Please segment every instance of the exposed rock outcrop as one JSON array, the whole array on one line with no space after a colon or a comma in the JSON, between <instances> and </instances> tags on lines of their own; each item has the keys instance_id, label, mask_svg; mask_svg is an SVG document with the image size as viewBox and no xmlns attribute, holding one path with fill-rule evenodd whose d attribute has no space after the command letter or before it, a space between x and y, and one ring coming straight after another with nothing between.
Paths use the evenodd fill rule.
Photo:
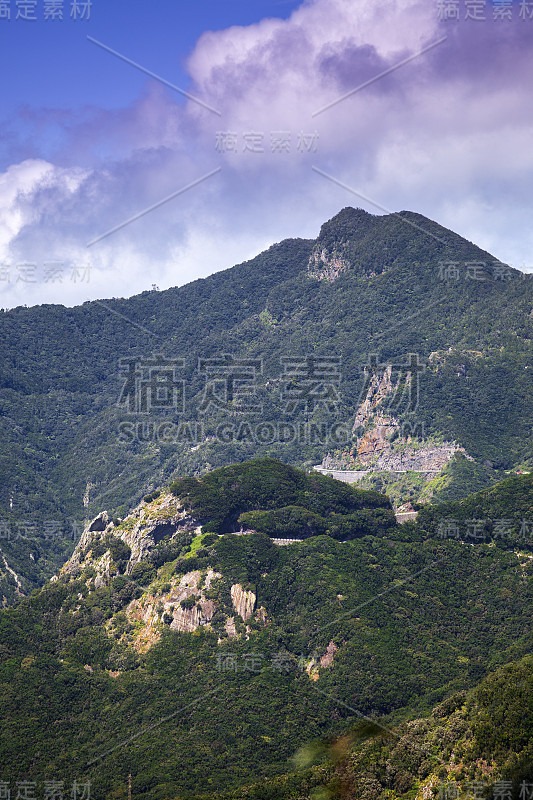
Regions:
<instances>
[{"instance_id":1,"label":"exposed rock outcrop","mask_svg":"<svg viewBox=\"0 0 533 800\"><path fill-rule=\"evenodd\" d=\"M306 659L302 665L310 679L314 682L318 681L320 677L320 669L330 667L334 660L334 656L338 649L332 639L328 645L325 653L320 657L316 654L309 659Z\"/></svg>"},{"instance_id":2,"label":"exposed rock outcrop","mask_svg":"<svg viewBox=\"0 0 533 800\"><path fill-rule=\"evenodd\" d=\"M132 600L124 611L130 623L142 623L134 643L141 652L159 640L161 634L159 624L162 619L173 630L180 632L193 632L203 625L209 624L216 610L216 604L204 595L211 587L213 579L221 577L220 573L208 570L200 589L202 574L198 569L185 574L179 579L174 579L170 589L166 592L159 594L146 593L140 598ZM196 602L190 607L181 603L195 597Z\"/></svg>"},{"instance_id":3,"label":"exposed rock outcrop","mask_svg":"<svg viewBox=\"0 0 533 800\"><path fill-rule=\"evenodd\" d=\"M320 667L329 667L333 662L334 656L338 649L334 642L330 641L326 650L326 652L320 659Z\"/></svg>"},{"instance_id":4,"label":"exposed rock outcrop","mask_svg":"<svg viewBox=\"0 0 533 800\"><path fill-rule=\"evenodd\" d=\"M125 569L125 574L130 574L135 564L147 556L151 549L165 538L170 540L177 534L184 531L195 532L199 530L199 523L181 507L177 498L165 492L150 504L142 503L136 507L121 524L115 525L105 510L86 526L78 544L71 557L61 569L60 574L78 575L82 568L90 564L97 572L96 580L99 586L106 585L112 576L111 569L111 559L109 553L97 558L93 557L92 550L110 534L124 542L130 548L131 554Z\"/></svg>"},{"instance_id":5,"label":"exposed rock outcrop","mask_svg":"<svg viewBox=\"0 0 533 800\"><path fill-rule=\"evenodd\" d=\"M410 449L383 451L373 466L375 470L395 472L412 471L426 473L428 477L433 477L441 471L458 451L466 455L466 451L454 443L445 443L441 444L429 445Z\"/></svg>"},{"instance_id":6,"label":"exposed rock outcrop","mask_svg":"<svg viewBox=\"0 0 533 800\"><path fill-rule=\"evenodd\" d=\"M227 616L230 597L216 601L217 592L208 597L214 580L223 576L210 568L157 578L148 560L147 567L151 582L149 590L138 585L138 592L143 591L142 596L136 597L120 612L126 615L127 624L124 629L124 619L116 625L114 616L106 625L109 634L120 639L126 639L141 653L161 639L162 625L168 625L175 632L193 632L202 626L209 626L219 608L226 608L226 613L218 622L224 624L227 636L237 636L238 619L247 622L253 617L256 601L256 594L237 583L231 586L230 595L234 615ZM200 535L200 521L192 517L181 507L177 498L169 493L162 493L156 497L142 503L122 521L113 522L106 511L87 524L72 556L62 569L59 575L73 578L84 574L88 587L97 589L107 586L118 573L118 562L122 573L127 578L139 561L146 560L151 551L163 540L170 544L176 536L185 532ZM129 547L129 558L121 558L117 539ZM261 607L256 618L266 625L266 611ZM117 555L117 565L113 560L113 552ZM252 629L247 626L247 636Z\"/></svg>"},{"instance_id":7,"label":"exposed rock outcrop","mask_svg":"<svg viewBox=\"0 0 533 800\"><path fill-rule=\"evenodd\" d=\"M357 456L360 463L364 466L368 466L372 464L386 451L390 451L391 447L390 438L398 427L397 423L389 417L378 415L373 427L365 432L357 447Z\"/></svg>"},{"instance_id":8,"label":"exposed rock outcrop","mask_svg":"<svg viewBox=\"0 0 533 800\"><path fill-rule=\"evenodd\" d=\"M396 473L411 472L423 473L428 480L440 473L457 452L461 452L469 458L464 449L451 442L425 444L416 438L415 431L407 425L402 425L387 409L385 403L390 395L394 396L399 391L400 375L393 374L392 364L379 370L370 363L366 368L368 385L365 396L355 415L352 431L359 436L352 451L332 457L329 453L318 468L322 472L333 472L335 478L343 480L343 472L347 472L345 480L350 483L356 483L370 472L377 471ZM411 392L412 376L406 364L402 394Z\"/></svg>"},{"instance_id":9,"label":"exposed rock outcrop","mask_svg":"<svg viewBox=\"0 0 533 800\"><path fill-rule=\"evenodd\" d=\"M375 374L371 376L365 399L359 407L355 416L352 430L354 432L359 428L367 425L372 415L376 410L378 405L382 402L393 389L392 376L392 365L388 365L385 369L382 376Z\"/></svg>"},{"instance_id":10,"label":"exposed rock outcrop","mask_svg":"<svg viewBox=\"0 0 533 800\"><path fill-rule=\"evenodd\" d=\"M108 513L107 511L103 511L90 523L89 528L89 532L98 531L104 531L110 522Z\"/></svg>"},{"instance_id":11,"label":"exposed rock outcrop","mask_svg":"<svg viewBox=\"0 0 533 800\"><path fill-rule=\"evenodd\" d=\"M262 606L260 606L257 610L256 615L257 619L264 625L266 626L268 623L268 619L266 609Z\"/></svg>"},{"instance_id":12,"label":"exposed rock outcrop","mask_svg":"<svg viewBox=\"0 0 533 800\"><path fill-rule=\"evenodd\" d=\"M250 590L244 590L240 584L233 584L230 591L233 606L237 614L239 614L245 623L252 615L255 607L256 595Z\"/></svg>"},{"instance_id":13,"label":"exposed rock outcrop","mask_svg":"<svg viewBox=\"0 0 533 800\"><path fill-rule=\"evenodd\" d=\"M340 254L337 251L329 252L325 247L315 246L311 254L308 264L308 276L321 280L332 282L338 278L342 273L349 269L349 262Z\"/></svg>"}]
</instances>

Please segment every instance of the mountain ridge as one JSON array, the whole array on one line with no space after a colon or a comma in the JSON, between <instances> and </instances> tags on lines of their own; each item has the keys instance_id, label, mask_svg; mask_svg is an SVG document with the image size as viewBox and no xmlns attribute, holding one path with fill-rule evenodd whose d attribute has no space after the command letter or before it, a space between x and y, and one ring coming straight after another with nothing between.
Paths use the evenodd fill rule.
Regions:
<instances>
[{"instance_id":1,"label":"mountain ridge","mask_svg":"<svg viewBox=\"0 0 533 800\"><path fill-rule=\"evenodd\" d=\"M533 369L533 284L511 269L497 277L504 265L450 231L444 244L418 229L419 216L409 218L417 228L393 214L376 216L348 207L324 224L317 240L288 239L245 263L179 288L144 293L133 298L94 302L68 309L58 306L19 308L0 314L0 332L4 345L0 360L0 432L0 519L6 532L0 542L3 554L27 591L52 575L74 546L84 522L105 507L122 517L146 493L176 476L200 474L214 467L267 455L308 468L330 455L335 462L351 464L361 446L361 436L373 441L378 422L370 418L359 438L352 432L353 422L366 393L369 370L385 371L391 364L397 371L387 403L376 412L396 419L394 452L420 443L455 442L475 461L454 466L446 494L457 497L502 478L505 470L527 469L533 464L532 403L527 369ZM234 426L233 410L201 410L209 375L198 367L227 355L256 363L255 385L265 427L275 432L274 440L262 443L254 418L243 417L249 428ZM186 399L183 414L156 409L146 419L119 402L124 390L120 359L143 363L157 356L184 362L178 373ZM290 416L283 396L289 391L282 359L295 358L305 365L311 357L335 362L339 380L330 386L330 404L303 402ZM326 258L339 258L340 274L330 265L332 281L310 276L310 259L326 247ZM151 427L182 421L191 438L168 443L151 436ZM416 378L411 407L401 408L401 393L408 394L408 354L416 354L424 370ZM413 472L398 483L398 503L418 499L423 489ZM2 583L5 599L10 603L17 591L13 577L6 569ZM336 423L348 432L344 442L336 442L330 433ZM280 426L290 424L296 432L291 441L282 441ZM424 224L440 238L440 226L429 219ZM120 437L123 424L133 429L133 437ZM231 431L227 441L217 434L222 430ZM308 423L299 442L299 424ZM53 522L58 532L45 538Z\"/></svg>"}]
</instances>

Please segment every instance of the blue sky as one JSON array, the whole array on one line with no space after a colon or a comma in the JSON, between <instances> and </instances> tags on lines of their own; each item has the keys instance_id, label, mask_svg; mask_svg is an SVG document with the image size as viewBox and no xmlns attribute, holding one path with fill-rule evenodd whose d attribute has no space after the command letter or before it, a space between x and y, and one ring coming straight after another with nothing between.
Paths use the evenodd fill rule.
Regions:
<instances>
[{"instance_id":1,"label":"blue sky","mask_svg":"<svg viewBox=\"0 0 533 800\"><path fill-rule=\"evenodd\" d=\"M11 20L0 19L0 66L2 75L9 78L3 81L0 111L3 126L14 126L22 137L26 127L19 115L26 109L65 109L82 114L87 105L109 110L121 108L135 102L147 81L147 76L97 47L87 37L92 37L183 89L190 88L190 79L186 67L186 61L201 34L208 30L222 30L234 25L250 25L266 17L287 18L299 4L299 0L160 0L154 3L137 0L92 0L88 16L72 18L71 0L63 1L63 19L45 19L45 0L37 0L34 12L28 7L28 16L35 16L36 20L15 19L17 14L16 0L10 0ZM9 166L9 157L5 150L0 153L0 167ZM60 135L55 124L49 132L51 137ZM183 102L176 93L174 102Z\"/></svg>"},{"instance_id":2,"label":"blue sky","mask_svg":"<svg viewBox=\"0 0 533 800\"><path fill-rule=\"evenodd\" d=\"M407 209L427 215L485 248L497 258L525 271L533 271L532 186L533 178L533 0L297 0L291 3L256 0L156 0L92 0L90 19L71 19L72 0L63 0L63 19L43 19L46 8L61 0L34 0L37 22L15 18L32 0L0 0L0 61L4 77L0 105L0 307L46 302L70 305L90 299L131 295L156 285L165 289L228 267L289 236L316 237L322 223L348 204L376 213ZM90 40L97 41L190 94L188 99Z\"/></svg>"},{"instance_id":3,"label":"blue sky","mask_svg":"<svg viewBox=\"0 0 533 800\"><path fill-rule=\"evenodd\" d=\"M89 19L71 19L71 0L63 0L63 19L45 19L44 0L38 0L34 11L38 21L14 20L17 13L16 0L10 0L12 17L10 21L0 19L0 63L4 79L2 89L2 111L4 116L12 114L23 105L78 109L88 103L106 108L116 108L135 100L143 77L118 63L114 63L86 39L89 35L124 53L165 78L187 89L190 79L184 63L202 33L207 30L220 30L235 25L249 25L268 16L286 18L299 4L298 0L276 2L272 0L160 0L156 2L141 2L137 0L92 0Z\"/></svg>"}]
</instances>

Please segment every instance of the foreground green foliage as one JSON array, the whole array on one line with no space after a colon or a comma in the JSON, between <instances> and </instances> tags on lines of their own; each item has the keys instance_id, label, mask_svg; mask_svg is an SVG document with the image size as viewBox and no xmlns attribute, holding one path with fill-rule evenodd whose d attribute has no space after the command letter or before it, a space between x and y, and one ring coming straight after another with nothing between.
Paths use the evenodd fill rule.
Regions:
<instances>
[{"instance_id":1,"label":"foreground green foliage","mask_svg":"<svg viewBox=\"0 0 533 800\"><path fill-rule=\"evenodd\" d=\"M89 592L85 581L55 582L0 616L0 690L4 701L0 732L3 780L92 780L94 796L126 798L128 775L131 771L135 796L151 800L207 794L240 798L296 798L335 779L327 764L299 773L292 756L310 741L349 735L362 714L390 727L406 716L428 714L432 706L454 693L472 688L488 672L530 651L531 561L483 544L471 548L455 541L422 540L412 531L412 541L369 536L342 544L325 535L280 549L263 533L209 539L204 554L191 559L200 571L210 566L224 575L213 595L224 594L235 581L252 588L266 612L266 624L252 620L250 635L217 643L217 634L201 628L193 634L176 634L161 626L162 639L146 653L136 652L121 639L124 607L144 590L132 576L117 576L109 586ZM365 757L365 770L385 757L401 763L408 776L387 778L399 798L422 769L410 760L408 747ZM497 749L500 738L479 728L479 746ZM321 666L322 656L334 645L332 664ZM179 571L179 560L159 565L157 576L173 564ZM319 673L318 681L311 680L305 668ZM430 757L423 770L432 770L436 759ZM238 669L226 669L229 657ZM107 619L113 626L108 634L104 628ZM355 793L353 798L380 797Z\"/></svg>"},{"instance_id":2,"label":"foreground green foliage","mask_svg":"<svg viewBox=\"0 0 533 800\"><path fill-rule=\"evenodd\" d=\"M405 722L393 727L370 721L357 722L342 737L308 741L294 756L293 765L296 770L286 776L235 790L195 795L195 800L294 800L301 798L339 800L411 800L415 797L493 800L495 796L510 800L524 800L533 789L532 749L533 727L533 659L528 656L490 674L471 691L455 693L434 708L429 716Z\"/></svg>"}]
</instances>

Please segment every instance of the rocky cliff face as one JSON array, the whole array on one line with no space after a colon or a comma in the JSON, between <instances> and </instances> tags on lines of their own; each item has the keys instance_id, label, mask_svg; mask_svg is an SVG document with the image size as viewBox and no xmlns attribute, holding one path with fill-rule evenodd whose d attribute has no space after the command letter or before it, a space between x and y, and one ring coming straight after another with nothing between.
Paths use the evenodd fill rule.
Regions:
<instances>
[{"instance_id":1,"label":"rocky cliff face","mask_svg":"<svg viewBox=\"0 0 533 800\"><path fill-rule=\"evenodd\" d=\"M210 627L216 612L225 609L220 623L228 636L238 636L238 623L248 622L254 617L263 624L267 624L266 610L260 607L254 616L256 594L237 583L231 586L229 598L216 600L210 595L214 582L224 576L212 569L194 570L178 575L153 575L153 566L149 586L143 588L143 594L133 600L122 610L129 627L127 633L119 633L114 616L105 625L110 636L128 641L140 652L144 652L160 639L164 625L177 632L192 632L203 626ZM190 534L191 539L201 535L198 521L187 514L173 495L163 492L158 498L142 503L123 520L111 520L107 512L103 511L87 525L73 554L60 573L63 577L85 578L88 588L97 589L106 586L119 572L127 578L139 562L143 561L161 541L170 544L183 533ZM119 564L113 559L117 552L122 555L129 552L129 556ZM117 550L117 540L128 547Z\"/></svg>"},{"instance_id":2,"label":"rocky cliff face","mask_svg":"<svg viewBox=\"0 0 533 800\"><path fill-rule=\"evenodd\" d=\"M78 544L71 557L61 569L61 574L77 575L89 565L95 569L100 581L108 582L114 573L109 549L101 556L94 556L108 537L112 536L120 540L130 548L130 555L124 573L130 574L135 564L147 556L150 551L163 539L171 540L178 534L183 532L198 533L200 528L198 521L193 518L181 507L178 499L169 493L162 493L158 498L148 503L142 503L133 510L124 521L112 521L105 510L86 526Z\"/></svg>"},{"instance_id":3,"label":"rocky cliff face","mask_svg":"<svg viewBox=\"0 0 533 800\"><path fill-rule=\"evenodd\" d=\"M163 591L146 592L141 598L135 599L126 607L125 613L130 623L137 626L138 634L134 640L134 645L140 652L144 651L161 638L161 623L169 625L170 629L180 632L191 632L211 622L217 607L213 601L206 598L205 593L209 590L214 579L222 576L210 569L204 576L200 570L194 570L172 581L170 589ZM194 602L192 606L181 604L193 598Z\"/></svg>"},{"instance_id":4,"label":"rocky cliff face","mask_svg":"<svg viewBox=\"0 0 533 800\"><path fill-rule=\"evenodd\" d=\"M135 629L132 644L140 652L144 652L160 639L163 626L168 625L172 631L190 633L203 626L210 628L214 616L219 607L218 603L206 597L215 579L223 576L209 568L206 572L195 570L173 580L169 589L159 591L155 590L146 592L139 598L132 600L124 611L128 621ZM245 623L252 618L256 599L253 592L245 591L240 584L234 584L231 588L231 596L235 613L239 615ZM223 625L228 637L236 637L238 633L234 616L227 616ZM265 624L266 618L265 610L260 608L256 617ZM113 621L108 626L109 632L113 634Z\"/></svg>"},{"instance_id":5,"label":"rocky cliff face","mask_svg":"<svg viewBox=\"0 0 533 800\"><path fill-rule=\"evenodd\" d=\"M365 398L356 412L352 429L354 433L360 427L365 427L368 423L372 415L385 398L389 395L393 388L392 377L392 366L387 366L382 376L375 374L370 377L369 384Z\"/></svg>"},{"instance_id":6,"label":"rocky cliff face","mask_svg":"<svg viewBox=\"0 0 533 800\"><path fill-rule=\"evenodd\" d=\"M252 615L254 608L255 608L256 596L252 591L245 591L240 584L233 584L230 591L234 610L242 617L243 621L247 621Z\"/></svg>"},{"instance_id":7,"label":"rocky cliff face","mask_svg":"<svg viewBox=\"0 0 533 800\"><path fill-rule=\"evenodd\" d=\"M464 449L451 442L435 443L425 443L409 433L387 409L386 403L398 389L398 383L393 380L392 366L388 366L381 374L374 374L369 376L366 394L355 415L352 430L358 437L355 445L351 451L334 455L328 454L320 465L321 470L342 470L361 471L361 478L366 473L374 471L395 473L411 471L421 473L428 479L434 478L444 468L457 452L461 452L469 458ZM409 389L411 377L407 374L405 384Z\"/></svg>"},{"instance_id":8,"label":"rocky cliff face","mask_svg":"<svg viewBox=\"0 0 533 800\"><path fill-rule=\"evenodd\" d=\"M334 642L330 641L326 650L326 652L320 659L320 667L329 667L333 662L334 656L338 649Z\"/></svg>"},{"instance_id":9,"label":"rocky cliff face","mask_svg":"<svg viewBox=\"0 0 533 800\"><path fill-rule=\"evenodd\" d=\"M373 465L384 453L392 451L390 439L397 430L399 425L390 417L378 414L375 419L372 427L365 431L364 435L358 443L356 451L357 458L363 468Z\"/></svg>"},{"instance_id":10,"label":"rocky cliff face","mask_svg":"<svg viewBox=\"0 0 533 800\"><path fill-rule=\"evenodd\" d=\"M335 281L339 276L349 268L349 262L339 253L335 250L330 252L325 247L315 246L308 263L308 273L310 277L331 282Z\"/></svg>"},{"instance_id":11,"label":"rocky cliff face","mask_svg":"<svg viewBox=\"0 0 533 800\"><path fill-rule=\"evenodd\" d=\"M312 681L317 682L320 677L320 669L330 667L333 662L335 654L338 649L332 639L328 645L325 653L320 657L314 656L303 665L306 672Z\"/></svg>"}]
</instances>

